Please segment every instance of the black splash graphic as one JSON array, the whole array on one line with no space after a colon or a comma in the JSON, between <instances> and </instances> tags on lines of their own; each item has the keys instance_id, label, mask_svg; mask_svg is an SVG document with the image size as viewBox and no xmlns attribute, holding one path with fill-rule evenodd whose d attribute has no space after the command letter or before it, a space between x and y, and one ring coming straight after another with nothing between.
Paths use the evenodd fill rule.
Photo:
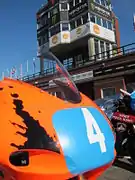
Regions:
<instances>
[{"instance_id":1,"label":"black splash graphic","mask_svg":"<svg viewBox=\"0 0 135 180\"><path fill-rule=\"evenodd\" d=\"M24 133L17 131L16 134L27 138L27 141L23 144L25 145L16 145L15 143L11 143L11 146L15 147L18 149L42 149L49 150L55 152L60 153L60 149L56 146L56 142L49 136L44 128L40 125L39 121L34 119L28 112L23 110L23 101L18 99L14 99L13 102L16 107L15 110L17 115L18 115L23 119L23 123L24 123L26 127L24 127L16 123L12 122L11 121L12 125L16 126L23 130L25 130L25 133ZM13 96L13 97L17 98L18 96L17 97Z\"/></svg>"},{"instance_id":2,"label":"black splash graphic","mask_svg":"<svg viewBox=\"0 0 135 180\"><path fill-rule=\"evenodd\" d=\"M2 89L4 88L0 88L0 91L4 90Z\"/></svg>"},{"instance_id":3,"label":"black splash graphic","mask_svg":"<svg viewBox=\"0 0 135 180\"><path fill-rule=\"evenodd\" d=\"M9 88L13 88L13 86L8 86Z\"/></svg>"},{"instance_id":4,"label":"black splash graphic","mask_svg":"<svg viewBox=\"0 0 135 180\"><path fill-rule=\"evenodd\" d=\"M14 93L12 93L11 96L15 98L18 98L20 96L18 94Z\"/></svg>"}]
</instances>

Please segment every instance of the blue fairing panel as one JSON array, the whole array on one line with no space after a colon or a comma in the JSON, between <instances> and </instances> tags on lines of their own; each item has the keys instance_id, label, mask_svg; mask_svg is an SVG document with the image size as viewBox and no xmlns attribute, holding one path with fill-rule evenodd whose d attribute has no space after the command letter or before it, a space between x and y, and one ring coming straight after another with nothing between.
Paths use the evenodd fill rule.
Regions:
<instances>
[{"instance_id":1,"label":"blue fairing panel","mask_svg":"<svg viewBox=\"0 0 135 180\"><path fill-rule=\"evenodd\" d=\"M115 142L113 133L107 121L101 113L96 109L92 107L87 107L89 108L79 108L67 109L56 112L53 117L53 125L55 129L59 139L65 158L67 166L69 170L72 174L80 174L87 171L103 166L113 161L114 157L114 146Z\"/></svg>"}]
</instances>

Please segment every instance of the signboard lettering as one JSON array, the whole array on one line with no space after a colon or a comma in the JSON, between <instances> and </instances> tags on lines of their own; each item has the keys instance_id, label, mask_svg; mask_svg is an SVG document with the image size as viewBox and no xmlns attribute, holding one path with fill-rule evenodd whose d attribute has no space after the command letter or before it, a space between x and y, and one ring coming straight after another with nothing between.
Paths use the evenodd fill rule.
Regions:
<instances>
[{"instance_id":1,"label":"signboard lettering","mask_svg":"<svg viewBox=\"0 0 135 180\"><path fill-rule=\"evenodd\" d=\"M101 7L93 3L92 4L91 2L90 7L93 12L99 13L99 14L104 16L107 17L111 17L111 13L108 9L108 11Z\"/></svg>"},{"instance_id":2,"label":"signboard lettering","mask_svg":"<svg viewBox=\"0 0 135 180\"><path fill-rule=\"evenodd\" d=\"M87 1L86 3L82 3L84 4L80 3L76 6L78 7L76 7L70 11L69 12L69 17L70 19L73 18L79 14L86 11L88 8L88 6Z\"/></svg>"}]
</instances>

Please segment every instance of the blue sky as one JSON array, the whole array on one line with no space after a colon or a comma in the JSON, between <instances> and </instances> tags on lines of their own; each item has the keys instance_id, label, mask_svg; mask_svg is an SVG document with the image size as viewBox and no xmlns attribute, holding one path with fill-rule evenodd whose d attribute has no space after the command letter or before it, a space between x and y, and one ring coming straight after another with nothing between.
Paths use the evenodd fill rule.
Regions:
<instances>
[{"instance_id":1,"label":"blue sky","mask_svg":"<svg viewBox=\"0 0 135 180\"><path fill-rule=\"evenodd\" d=\"M36 13L38 9L41 5L45 3L45 0L1 0L0 3L0 26L1 24L0 33L0 74L4 70L6 74L7 68L10 69L14 66L16 66L19 70L20 64L23 64L23 71L26 72L26 63L28 59L29 61L29 68L31 69L30 73L32 73L32 61L33 57L36 57L37 44L36 37ZM133 14L135 11L135 0L112 0L114 10L116 14L119 19L121 38L121 45L130 43L135 42L135 33L133 30ZM37 61L37 65L38 67L38 63ZM1 74L0 75L1 78Z\"/></svg>"}]
</instances>

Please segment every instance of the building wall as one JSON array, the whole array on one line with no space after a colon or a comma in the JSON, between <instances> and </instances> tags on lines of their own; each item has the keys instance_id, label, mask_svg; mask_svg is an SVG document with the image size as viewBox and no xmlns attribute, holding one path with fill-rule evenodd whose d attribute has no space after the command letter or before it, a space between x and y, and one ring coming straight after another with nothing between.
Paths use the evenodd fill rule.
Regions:
<instances>
[{"instance_id":1,"label":"building wall","mask_svg":"<svg viewBox=\"0 0 135 180\"><path fill-rule=\"evenodd\" d=\"M120 47L120 35L119 26L119 22L117 17L115 17L115 23L116 35L115 33L116 37L116 41L117 47Z\"/></svg>"},{"instance_id":2,"label":"building wall","mask_svg":"<svg viewBox=\"0 0 135 180\"><path fill-rule=\"evenodd\" d=\"M103 98L104 97L103 92L104 88L107 92L107 89L109 91L111 88L115 89L115 90L114 94L111 93L111 92L109 93L108 91L108 93L112 95L115 95L117 93L119 93L121 88L123 89L125 85L124 82L125 82L123 77L119 77L117 78L109 79L97 81L94 83L94 89L95 95L95 99Z\"/></svg>"}]
</instances>

